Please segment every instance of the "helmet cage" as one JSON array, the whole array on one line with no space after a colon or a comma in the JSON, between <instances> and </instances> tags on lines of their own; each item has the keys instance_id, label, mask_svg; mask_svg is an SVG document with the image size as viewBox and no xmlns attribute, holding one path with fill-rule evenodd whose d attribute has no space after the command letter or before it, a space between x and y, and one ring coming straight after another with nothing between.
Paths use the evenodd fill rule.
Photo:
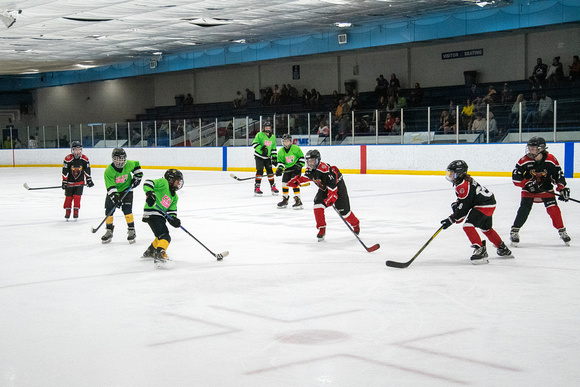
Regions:
<instances>
[{"instance_id":1,"label":"helmet cage","mask_svg":"<svg viewBox=\"0 0 580 387\"><path fill-rule=\"evenodd\" d=\"M77 159L81 157L82 155L82 144L81 146L79 142L73 142L72 146L71 147L71 153L72 153L74 158Z\"/></svg>"},{"instance_id":2,"label":"helmet cage","mask_svg":"<svg viewBox=\"0 0 580 387\"><path fill-rule=\"evenodd\" d=\"M292 144L292 136L288 134L284 134L282 138L282 144L287 151L291 146Z\"/></svg>"}]
</instances>

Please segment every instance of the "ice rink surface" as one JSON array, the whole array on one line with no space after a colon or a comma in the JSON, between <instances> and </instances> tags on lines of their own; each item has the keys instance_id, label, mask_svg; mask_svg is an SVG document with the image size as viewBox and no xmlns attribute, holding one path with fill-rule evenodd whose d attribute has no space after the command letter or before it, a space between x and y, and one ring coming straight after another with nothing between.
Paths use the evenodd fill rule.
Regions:
<instances>
[{"instance_id":1,"label":"ice rink surface","mask_svg":"<svg viewBox=\"0 0 580 387\"><path fill-rule=\"evenodd\" d=\"M0 258L0 386L249 386L580 386L580 241L580 204L559 202L572 242L568 248L559 238L542 204L536 204L521 234L521 245L513 249L515 260L500 259L489 245L490 264L478 266L470 264L471 246L460 224L441 232L407 270L385 267L385 260L408 261L437 230L455 198L451 184L439 176L345 175L353 210L361 221L361 239L368 245L381 243L379 251L367 253L332 209L326 211L328 225L326 241L317 243L312 208L315 186L303 187L304 211L275 208L280 198L272 196L264 183L265 197L253 198L252 181L234 181L227 172L184 171L185 185L179 194L178 214L185 228L216 253L228 250L231 254L220 263L183 230L170 228L172 241L167 253L174 260L172 269L154 270L152 261L139 258L154 236L141 217L145 198L141 186L136 191L134 210L138 242L131 245L126 240L126 223L119 210L115 215L115 234L111 244L100 244L104 226L95 235L90 231L104 219L104 169L93 168L95 187L85 190L79 221L64 222L62 189L27 191L22 186L54 186L60 184L60 168L0 168L0 190L5 201L0 222L3 249ZM507 178L475 177L495 194L498 204L493 226L506 241L519 204L520 190ZM573 198L580 198L580 181L568 179ZM145 169L145 178L162 178L163 170Z\"/></svg>"}]
</instances>

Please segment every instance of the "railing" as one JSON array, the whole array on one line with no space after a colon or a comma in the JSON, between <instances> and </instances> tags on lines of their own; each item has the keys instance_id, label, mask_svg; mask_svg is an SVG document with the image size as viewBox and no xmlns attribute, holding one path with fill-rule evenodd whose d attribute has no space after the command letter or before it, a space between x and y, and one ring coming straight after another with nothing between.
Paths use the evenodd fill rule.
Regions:
<instances>
[{"instance_id":1,"label":"railing","mask_svg":"<svg viewBox=\"0 0 580 387\"><path fill-rule=\"evenodd\" d=\"M546 141L580 141L580 100L554 100L546 114L535 110L518 105L516 111L512 112L512 105L487 105L479 107L482 119L463 117L459 106L453 108L450 114L448 106L419 107L405 108L390 112L383 110L356 110L338 117L332 112L312 112L236 117L196 118L118 123L93 123L30 127L11 127L9 133L11 138L21 138L21 143L14 147L33 147L33 142L22 141L23 135L29 140L33 135L38 148L58 148L69 147L72 140L81 141L83 147L171 147L248 146L265 121L271 121L277 139L285 133L293 134L294 142L304 146L367 144L422 144L445 143L509 143L526 141L532 134L545 136ZM400 125L384 125L388 115L400 118ZM319 134L320 122L328 126L328 135ZM446 118L446 110L451 118Z\"/></svg>"}]
</instances>

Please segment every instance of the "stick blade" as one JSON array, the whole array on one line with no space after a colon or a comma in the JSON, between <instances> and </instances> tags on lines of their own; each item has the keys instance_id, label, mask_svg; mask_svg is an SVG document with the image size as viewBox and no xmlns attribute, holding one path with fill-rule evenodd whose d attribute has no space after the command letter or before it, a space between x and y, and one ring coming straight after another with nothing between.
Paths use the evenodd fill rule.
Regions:
<instances>
[{"instance_id":1,"label":"stick blade","mask_svg":"<svg viewBox=\"0 0 580 387\"><path fill-rule=\"evenodd\" d=\"M239 178L235 175L232 173L231 172L230 177L232 177L234 179L239 180Z\"/></svg>"},{"instance_id":2,"label":"stick blade","mask_svg":"<svg viewBox=\"0 0 580 387\"><path fill-rule=\"evenodd\" d=\"M228 256L229 255L229 251L224 251L224 252L217 254L216 255L217 260L219 261L223 259L223 258Z\"/></svg>"},{"instance_id":3,"label":"stick blade","mask_svg":"<svg viewBox=\"0 0 580 387\"><path fill-rule=\"evenodd\" d=\"M398 262L387 260L386 262L386 266L396 268L405 268L409 266L411 262Z\"/></svg>"},{"instance_id":4,"label":"stick blade","mask_svg":"<svg viewBox=\"0 0 580 387\"><path fill-rule=\"evenodd\" d=\"M24 183L23 185L25 189L29 190L30 188L27 183Z\"/></svg>"},{"instance_id":5,"label":"stick blade","mask_svg":"<svg viewBox=\"0 0 580 387\"><path fill-rule=\"evenodd\" d=\"M379 249L380 247L380 243L379 245L378 243L370 247L366 248L367 252L373 252Z\"/></svg>"}]
</instances>

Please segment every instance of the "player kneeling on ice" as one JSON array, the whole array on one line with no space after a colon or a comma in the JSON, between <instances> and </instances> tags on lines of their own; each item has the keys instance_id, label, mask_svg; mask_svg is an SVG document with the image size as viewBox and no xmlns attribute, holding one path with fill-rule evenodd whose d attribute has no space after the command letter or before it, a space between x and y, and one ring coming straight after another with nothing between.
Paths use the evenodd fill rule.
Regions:
<instances>
[{"instance_id":1,"label":"player kneeling on ice","mask_svg":"<svg viewBox=\"0 0 580 387\"><path fill-rule=\"evenodd\" d=\"M512 180L515 185L521 188L521 202L510 233L511 244L515 246L520 242L519 231L526 221L534 203L543 203L552 221L553 226L557 229L560 237L567 246L571 240L564 225L560 209L555 198L557 195L559 200L566 201L570 200L570 189L566 187L566 182L564 175L557 159L547 151L546 141L541 137L531 137L527 143L526 150L526 155L518 160L512 174ZM554 192L554 184L559 195Z\"/></svg>"},{"instance_id":2,"label":"player kneeling on ice","mask_svg":"<svg viewBox=\"0 0 580 387\"><path fill-rule=\"evenodd\" d=\"M453 211L452 215L441 221L443 229L446 229L454 223L460 223L465 220L463 229L475 250L471 258L472 264L484 264L488 263L488 254L486 248L485 241L482 241L476 228L481 229L484 235L494 244L497 249L497 253L500 257L509 258L513 258L511 252L494 229L492 227L492 216L496 207L496 201L493 193L483 186L478 183L467 173L468 167L465 161L461 160L455 160L448 165L446 172L446 179L454 184L457 199L451 206Z\"/></svg>"},{"instance_id":3,"label":"player kneeling on ice","mask_svg":"<svg viewBox=\"0 0 580 387\"><path fill-rule=\"evenodd\" d=\"M358 235L360 232L360 223L358 219L350 209L350 204L347 189L341 172L336 166L332 166L321 161L321 156L319 151L314 149L307 152L305 157L306 161L306 167L305 176L297 176L291 179L287 184L290 187L298 187L302 183L312 180L317 185L319 189L314 199L314 212L318 233L317 235L318 241L323 241L326 233L325 208L332 206L336 208L345 221L349 223L353 230Z\"/></svg>"},{"instance_id":4,"label":"player kneeling on ice","mask_svg":"<svg viewBox=\"0 0 580 387\"><path fill-rule=\"evenodd\" d=\"M177 216L177 204L178 198L177 191L183 187L184 182L182 173L176 169L168 169L165 173L163 178L152 180L146 180L143 188L146 195L146 203L144 209L143 221L149 225L155 236L154 240L143 254L142 258L154 258L155 265L162 264L168 260L166 251L171 240L166 223L166 213L167 215L167 220L172 227L176 228L180 227L181 223Z\"/></svg>"},{"instance_id":5,"label":"player kneeling on ice","mask_svg":"<svg viewBox=\"0 0 580 387\"><path fill-rule=\"evenodd\" d=\"M104 174L105 183L107 190L107 194L105 202L106 226L106 232L101 238L103 244L111 242L114 228L113 221L113 215L117 207L121 208L124 214L128 229L127 236L128 243L135 243L136 234L132 210L133 200L133 193L131 189L136 187L140 184L143 174L138 161L128 160L125 150L121 148L115 148L112 153L112 163L106 167Z\"/></svg>"},{"instance_id":6,"label":"player kneeling on ice","mask_svg":"<svg viewBox=\"0 0 580 387\"><path fill-rule=\"evenodd\" d=\"M278 165L276 172L276 176L282 176L282 188L283 196L282 200L277 204L277 208L281 209L288 207L289 195L289 187L287 183L293 178L297 176L299 177L305 164L304 154L298 145L292 144L292 136L289 134L283 134L282 143L283 146L277 156ZM300 187L299 185L293 188L295 202L292 207L294 209L303 209L303 204L300 198Z\"/></svg>"}]
</instances>

